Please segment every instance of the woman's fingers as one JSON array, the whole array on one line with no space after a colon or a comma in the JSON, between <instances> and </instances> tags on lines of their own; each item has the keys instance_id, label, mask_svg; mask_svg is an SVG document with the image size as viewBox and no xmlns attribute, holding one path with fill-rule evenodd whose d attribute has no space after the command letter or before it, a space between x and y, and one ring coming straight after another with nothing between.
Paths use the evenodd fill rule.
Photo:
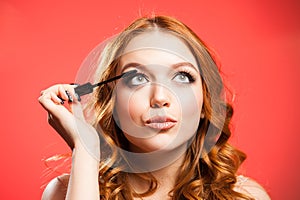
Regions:
<instances>
[{"instance_id":1,"label":"woman's fingers","mask_svg":"<svg viewBox=\"0 0 300 200\"><path fill-rule=\"evenodd\" d=\"M56 104L64 104L64 99L63 99L55 94L56 93L50 92L51 100Z\"/></svg>"},{"instance_id":2,"label":"woman's fingers","mask_svg":"<svg viewBox=\"0 0 300 200\"><path fill-rule=\"evenodd\" d=\"M65 101L69 100L68 99L68 96L66 92L66 91L71 89L70 87L69 89L67 85L63 86L64 85L59 85L58 89L59 93L59 97L63 99Z\"/></svg>"},{"instance_id":3,"label":"woman's fingers","mask_svg":"<svg viewBox=\"0 0 300 200\"><path fill-rule=\"evenodd\" d=\"M82 107L75 94L74 87L75 89L76 85L64 85L56 85L52 86L47 89L42 91L40 96L39 101L48 113L48 123L57 131L70 147L72 150L75 144L75 143L79 141L79 132L84 133L90 132L89 127L85 120ZM86 124L84 127L82 124ZM81 124L79 127L78 124Z\"/></svg>"},{"instance_id":4,"label":"woman's fingers","mask_svg":"<svg viewBox=\"0 0 300 200\"><path fill-rule=\"evenodd\" d=\"M41 92L41 96L39 97L39 101L43 107L47 110L48 114L48 122L57 132L64 140L72 150L77 146L82 146L96 159L100 159L100 145L99 136L96 130L91 125L86 122L81 104L78 100L74 90L76 86L72 85L55 85Z\"/></svg>"},{"instance_id":5,"label":"woman's fingers","mask_svg":"<svg viewBox=\"0 0 300 200\"><path fill-rule=\"evenodd\" d=\"M56 108L57 110L57 105L61 105L65 103L63 102L69 102L69 103L78 101L75 95L75 93L74 88L77 86L65 84L64 85L60 84L62 85L56 85L52 86L47 89L42 91L41 94L40 98L39 96L39 101L46 110L54 112ZM63 107L58 107L61 108Z\"/></svg>"}]
</instances>

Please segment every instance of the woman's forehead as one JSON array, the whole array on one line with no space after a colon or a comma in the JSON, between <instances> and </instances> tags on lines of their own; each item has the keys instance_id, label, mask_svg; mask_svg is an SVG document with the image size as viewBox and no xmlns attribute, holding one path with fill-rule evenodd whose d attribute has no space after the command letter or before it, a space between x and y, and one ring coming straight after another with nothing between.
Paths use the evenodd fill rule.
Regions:
<instances>
[{"instance_id":1,"label":"woman's forehead","mask_svg":"<svg viewBox=\"0 0 300 200\"><path fill-rule=\"evenodd\" d=\"M141 52L141 50L145 50L144 52L146 52L146 50L157 50L155 51L164 53L163 52L176 55L178 57L187 62L189 62L196 66L196 62L195 58L188 47L187 46L182 40L172 34L167 32L157 31L150 31L152 32L147 32L142 34L135 37L130 41L126 47L123 52L124 55L129 54L133 52Z\"/></svg>"}]
</instances>

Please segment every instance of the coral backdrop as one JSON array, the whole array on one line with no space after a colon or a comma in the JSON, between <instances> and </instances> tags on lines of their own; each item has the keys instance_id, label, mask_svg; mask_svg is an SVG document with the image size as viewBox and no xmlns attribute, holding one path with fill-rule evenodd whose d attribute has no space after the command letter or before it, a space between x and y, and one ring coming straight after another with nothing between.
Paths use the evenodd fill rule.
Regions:
<instances>
[{"instance_id":1,"label":"coral backdrop","mask_svg":"<svg viewBox=\"0 0 300 200\"><path fill-rule=\"evenodd\" d=\"M0 49L1 125L0 148L1 168L0 199L40 199L42 191L41 187L50 177L44 175L46 168L43 159L58 153L67 153L68 149L60 138L47 123L46 113L39 104L37 99L41 90L55 83L69 83L74 81L79 66L88 53L103 40L120 31L134 19L139 16L152 13L172 15L186 23L217 52L225 77L230 83L236 94L234 106L236 110L233 120L233 136L231 141L249 155L241 170L245 174L255 179L264 186L274 200L287 199L300 199L299 191L296 191L299 177L298 167L299 155L298 151L299 131L296 125L299 119L299 100L300 32L299 17L300 3L296 0L276 1L270 0L256 1L202 1L190 0L182 1L170 0L164 1L144 0L112 1L81 0L77 1L67 0L26 0L0 0Z\"/></svg>"}]
</instances>

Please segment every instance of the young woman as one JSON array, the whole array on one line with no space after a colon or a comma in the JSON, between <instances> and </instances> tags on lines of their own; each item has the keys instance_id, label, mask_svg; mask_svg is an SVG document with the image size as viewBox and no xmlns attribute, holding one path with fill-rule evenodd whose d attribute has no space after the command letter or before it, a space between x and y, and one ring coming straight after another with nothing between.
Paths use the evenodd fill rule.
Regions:
<instances>
[{"instance_id":1,"label":"young woman","mask_svg":"<svg viewBox=\"0 0 300 200\"><path fill-rule=\"evenodd\" d=\"M177 199L270 199L263 188L253 180L237 174L238 169L246 156L227 142L231 134L229 126L233 111L231 106L226 100L223 83L217 66L208 48L194 32L180 21L168 16L154 16L156 17L138 19L107 44L97 62L96 82L104 81L127 72L132 72L115 81L102 85L95 90L85 111L93 111L93 122L87 122L78 97L74 90L77 86L65 84L55 85L41 92L39 101L48 113L50 123L72 149L72 167L69 175L63 175L51 180L43 194L42 199Z\"/></svg>"}]
</instances>

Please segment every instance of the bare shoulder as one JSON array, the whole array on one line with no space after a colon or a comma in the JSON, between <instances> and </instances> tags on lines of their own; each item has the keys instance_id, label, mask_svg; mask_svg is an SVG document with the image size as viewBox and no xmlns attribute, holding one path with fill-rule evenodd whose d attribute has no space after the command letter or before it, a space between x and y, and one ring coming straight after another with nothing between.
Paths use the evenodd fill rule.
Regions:
<instances>
[{"instance_id":1,"label":"bare shoulder","mask_svg":"<svg viewBox=\"0 0 300 200\"><path fill-rule=\"evenodd\" d=\"M243 193L252 197L256 200L269 200L271 199L267 192L266 191L261 185L251 178L240 175L240 176L237 177L237 182L235 186L235 190L241 193Z\"/></svg>"},{"instance_id":2,"label":"bare shoulder","mask_svg":"<svg viewBox=\"0 0 300 200\"><path fill-rule=\"evenodd\" d=\"M61 175L51 180L46 187L42 195L42 200L64 200L66 196L69 179L69 174L63 174L65 175Z\"/></svg>"}]
</instances>

